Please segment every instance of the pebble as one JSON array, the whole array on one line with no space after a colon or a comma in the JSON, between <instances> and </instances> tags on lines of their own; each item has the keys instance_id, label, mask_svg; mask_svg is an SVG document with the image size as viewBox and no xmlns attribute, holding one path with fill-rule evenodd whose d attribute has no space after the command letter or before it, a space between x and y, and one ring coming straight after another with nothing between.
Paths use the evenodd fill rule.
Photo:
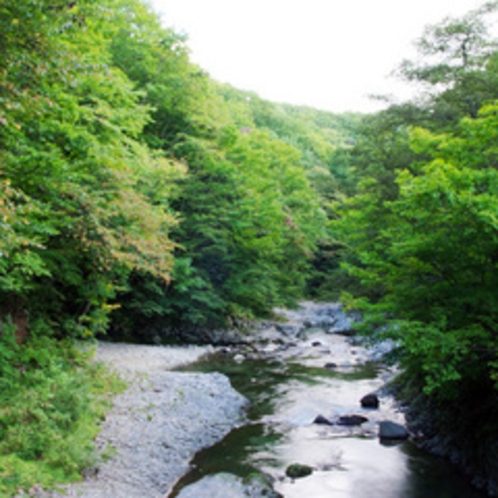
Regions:
<instances>
[{"instance_id":1,"label":"pebble","mask_svg":"<svg viewBox=\"0 0 498 498\"><path fill-rule=\"evenodd\" d=\"M115 368L129 383L129 388L114 399L114 406L107 415L95 444L101 449L114 448L112 458L98 465L98 471L88 474L87 480L64 487L61 491L37 491L35 498L53 498L57 497L76 498L163 498L170 493L174 485L189 469L189 462L198 451L217 442L235 427L243 422L248 401L232 388L227 377L218 373L204 374L166 371L171 368L195 361L210 352L212 348L172 347L101 344L96 358Z\"/></svg>"}]
</instances>

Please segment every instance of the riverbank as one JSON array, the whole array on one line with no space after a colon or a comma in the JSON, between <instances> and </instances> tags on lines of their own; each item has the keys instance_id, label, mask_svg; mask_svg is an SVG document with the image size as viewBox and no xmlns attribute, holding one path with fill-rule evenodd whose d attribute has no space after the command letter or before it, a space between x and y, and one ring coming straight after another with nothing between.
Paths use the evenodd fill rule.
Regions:
<instances>
[{"instance_id":1,"label":"riverbank","mask_svg":"<svg viewBox=\"0 0 498 498\"><path fill-rule=\"evenodd\" d=\"M389 341L369 348L354 334L354 317L347 316L337 304L302 303L298 310L278 310L282 320L257 324L249 336L233 332L231 345L209 346L167 347L100 343L96 359L115 369L129 384L129 389L117 398L96 442L102 457L81 483L71 485L59 492L30 494L37 497L102 498L111 496L131 498L242 496L274 496L299 497L311 494L319 498L333 490L346 496L361 496L367 491L384 498L414 497L429 484L431 498L452 495L460 498L483 496L467 488L465 482L441 462L421 453L410 441L392 445L379 442L379 425L386 420L404 423L404 413L383 385L397 372L382 364L381 357L393 346ZM314 470L313 475L297 481L286 476L286 465L304 463ZM373 392L378 394L379 406L374 409L359 404L363 396ZM247 400L232 388L251 398L252 405L246 416ZM347 424L352 415L360 419L358 427ZM255 473L261 474L263 482L250 480ZM183 372L170 370L186 366ZM413 430L412 435L419 436L421 431ZM199 450L214 446L199 455ZM242 426L224 438L236 426Z\"/></svg>"},{"instance_id":2,"label":"riverbank","mask_svg":"<svg viewBox=\"0 0 498 498\"><path fill-rule=\"evenodd\" d=\"M234 390L225 376L217 373L208 374L175 372L170 370L198 360L212 352L213 347L170 347L99 343L96 358L117 372L130 386L125 392L117 396L96 440L100 460L89 470L83 481L51 492L35 490L29 495L41 498L69 497L92 498L125 497L130 498L163 498L169 494L176 481L189 470L189 463L195 453L216 442L243 421L247 400Z\"/></svg>"},{"instance_id":3,"label":"riverbank","mask_svg":"<svg viewBox=\"0 0 498 498\"><path fill-rule=\"evenodd\" d=\"M449 461L467 477L474 487L481 490L491 497L498 497L498 435L496 425L496 408L485 404L482 400L491 398L477 392L469 393L461 399L453 400L448 400L444 403L433 400L422 393L413 391L407 386L401 395L407 402L406 414L408 426L417 437L417 443L423 450Z\"/></svg>"}]
</instances>

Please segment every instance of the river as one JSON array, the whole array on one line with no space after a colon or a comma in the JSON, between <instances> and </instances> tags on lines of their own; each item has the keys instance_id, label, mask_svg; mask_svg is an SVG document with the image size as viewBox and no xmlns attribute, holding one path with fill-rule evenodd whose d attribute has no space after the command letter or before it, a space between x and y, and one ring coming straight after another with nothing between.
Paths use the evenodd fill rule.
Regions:
<instances>
[{"instance_id":1,"label":"river","mask_svg":"<svg viewBox=\"0 0 498 498\"><path fill-rule=\"evenodd\" d=\"M288 498L479 498L486 496L475 490L447 463L420 450L411 441L383 442L378 437L378 423L386 419L403 425L405 417L395 401L383 387L395 374L395 369L384 364L381 359L382 348L370 349L364 347L353 338L343 335L342 316L337 308L326 308L310 304L285 316L288 321L279 332L265 330L262 335L266 338L256 349L247 347L218 353L206 360L190 366L188 370L225 373L234 387L252 402L247 415L247 424L235 429L219 443L198 453L192 462L192 469L176 486L170 497L186 498L251 497L265 495L240 487L240 481L261 472L270 477L276 494ZM305 464L314 470L310 476L293 479L286 476L286 468L293 463ZM380 401L379 409L362 408L359 401L365 394L376 392ZM341 416L360 415L369 420L357 426L338 425ZM313 423L318 414L324 417L333 425Z\"/></svg>"}]
</instances>

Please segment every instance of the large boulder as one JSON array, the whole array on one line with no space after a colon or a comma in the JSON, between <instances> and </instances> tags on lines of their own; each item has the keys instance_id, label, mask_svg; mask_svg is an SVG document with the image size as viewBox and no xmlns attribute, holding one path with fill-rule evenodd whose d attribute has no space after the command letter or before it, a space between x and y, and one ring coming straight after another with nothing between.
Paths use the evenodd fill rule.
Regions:
<instances>
[{"instance_id":1,"label":"large boulder","mask_svg":"<svg viewBox=\"0 0 498 498\"><path fill-rule=\"evenodd\" d=\"M372 393L370 393L361 398L360 403L363 408L368 408L375 409L379 407L379 399L377 395Z\"/></svg>"},{"instance_id":2,"label":"large boulder","mask_svg":"<svg viewBox=\"0 0 498 498\"><path fill-rule=\"evenodd\" d=\"M307 465L305 465L296 463L288 466L286 470L286 475L294 479L299 478L305 477L312 474L313 470L313 468Z\"/></svg>"},{"instance_id":3,"label":"large boulder","mask_svg":"<svg viewBox=\"0 0 498 498\"><path fill-rule=\"evenodd\" d=\"M405 440L409 438L409 433L407 429L403 425L390 421L383 421L379 423L379 438L385 440Z\"/></svg>"}]
</instances>

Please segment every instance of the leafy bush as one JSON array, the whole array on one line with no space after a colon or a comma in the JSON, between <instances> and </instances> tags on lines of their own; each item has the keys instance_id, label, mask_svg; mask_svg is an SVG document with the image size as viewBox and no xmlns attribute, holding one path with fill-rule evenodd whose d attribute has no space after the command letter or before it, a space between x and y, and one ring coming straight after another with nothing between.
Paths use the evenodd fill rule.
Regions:
<instances>
[{"instance_id":1,"label":"leafy bush","mask_svg":"<svg viewBox=\"0 0 498 498\"><path fill-rule=\"evenodd\" d=\"M92 465L94 455L92 442L99 429L99 423L108 405L105 394L118 391L122 384L100 367L89 363L90 354L82 352L68 342L60 343L48 338L33 338L20 348L13 339L13 327L8 324L0 335L0 367L1 371L0 410L0 496L13 496L18 489L27 489L35 484L51 487L58 483L79 480L84 469Z\"/></svg>"}]
</instances>

